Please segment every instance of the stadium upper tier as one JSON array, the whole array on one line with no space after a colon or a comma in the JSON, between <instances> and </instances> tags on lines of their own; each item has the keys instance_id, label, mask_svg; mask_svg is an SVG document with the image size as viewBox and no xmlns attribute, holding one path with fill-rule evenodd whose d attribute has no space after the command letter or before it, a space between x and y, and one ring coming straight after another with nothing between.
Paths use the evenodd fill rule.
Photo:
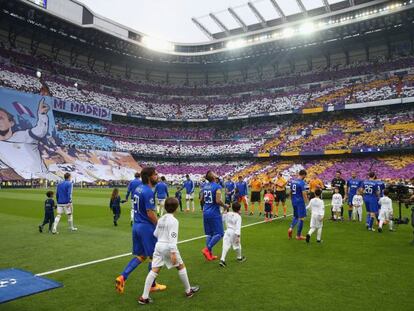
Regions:
<instances>
[{"instance_id":1,"label":"stadium upper tier","mask_svg":"<svg viewBox=\"0 0 414 311\"><path fill-rule=\"evenodd\" d=\"M67 81L76 77L45 76L44 80L53 96L68 101L95 105L105 107L114 112L140 116L175 119L207 119L236 117L265 114L276 112L289 112L305 108L342 105L346 103L360 103L414 96L413 75L409 74L402 78L386 73L373 76L366 76L355 80L353 84L348 81L332 82L327 86L309 89L299 87L282 93L267 92L260 95L247 94L241 97L211 98L200 97L182 98L166 98L140 95L133 93L106 91L103 86L92 85L79 87L75 87L73 82ZM37 93L42 87L42 83L34 76L34 72L23 68L8 64L3 62L0 66L0 77L2 85L20 90Z\"/></svg>"},{"instance_id":2,"label":"stadium upper tier","mask_svg":"<svg viewBox=\"0 0 414 311\"><path fill-rule=\"evenodd\" d=\"M262 90L277 89L307 84L318 83L343 79L414 67L414 57L408 57L385 61L385 58L381 57L370 62L360 61L346 65L325 66L308 71L290 72L279 73L277 77L273 76L262 76L262 80L258 81L254 80L242 81L236 79L229 83L222 84L214 83L210 85L177 85L158 82L128 80L124 77L99 70L92 70L85 66L70 65L61 61L55 61L44 55L38 56L33 56L28 53L10 49L0 48L0 60L13 65L45 70L47 80L55 80L52 78L62 78L67 81L77 80L83 89L95 90L92 86L96 87L105 86L121 91L158 95L187 96L202 96L227 95L253 92Z\"/></svg>"},{"instance_id":3,"label":"stadium upper tier","mask_svg":"<svg viewBox=\"0 0 414 311\"><path fill-rule=\"evenodd\" d=\"M221 97L193 96L189 97L159 96L164 94L163 86L157 86L153 91L157 95L139 94L139 87L153 87L151 86L107 77L81 69L70 68L65 65L52 63L47 58L31 56L0 48L2 57L0 61L0 79L2 85L24 91L37 93L45 83L53 96L71 102L86 103L105 107L116 113L140 116L173 119L196 119L235 118L248 115L252 116L279 112L289 112L305 108L335 106L352 103L360 103L414 96L413 75L410 68L414 66L414 58L410 57L387 62L370 63L346 69L331 68L323 71L282 77L278 80L263 81L254 85L255 92L248 92L239 96L230 95ZM226 94L239 93L250 89L250 84L221 86ZM42 82L37 78L35 70L26 68L44 68ZM200 88L217 95L220 93L215 86L208 88ZM168 86L172 90L177 90L176 96L183 87ZM310 85L304 83L317 81L317 84ZM398 75L394 75L395 69L400 69ZM343 77L347 79L336 80ZM270 88L278 90L269 91Z\"/></svg>"},{"instance_id":4,"label":"stadium upper tier","mask_svg":"<svg viewBox=\"0 0 414 311\"><path fill-rule=\"evenodd\" d=\"M325 114L317 117L294 117L264 122L255 122L245 125L237 125L225 127L211 127L201 126L184 128L177 126L168 127L136 125L105 121L97 121L66 116L56 118L58 133L63 145L81 148L89 145L97 149L126 151L141 155L159 155L179 157L196 155L210 157L218 155L236 155L264 153L279 155L290 153L323 153L327 150L354 150L410 148L414 145L414 109L410 106L406 107L394 108L391 113L387 108L374 109L337 114Z\"/></svg>"}]
</instances>

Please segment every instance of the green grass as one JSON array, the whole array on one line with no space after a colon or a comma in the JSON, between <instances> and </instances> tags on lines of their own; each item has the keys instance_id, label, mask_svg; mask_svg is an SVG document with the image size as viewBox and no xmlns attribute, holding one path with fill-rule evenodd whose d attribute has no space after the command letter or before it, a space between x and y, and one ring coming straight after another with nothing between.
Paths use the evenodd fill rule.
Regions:
<instances>
[{"instance_id":1,"label":"green grass","mask_svg":"<svg viewBox=\"0 0 414 311\"><path fill-rule=\"evenodd\" d=\"M234 252L230 251L228 255L228 268L220 269L217 262L205 262L200 252L205 243L203 239L180 244L179 249L187 266L191 283L200 284L201 292L191 299L183 297L183 289L175 270L162 270L159 282L169 285L167 292L153 293L154 305L141 307L152 310L371 310L412 310L414 301L412 294L414 287L414 247L409 244L412 238L412 227L405 225L398 226L397 232L367 232L363 224L349 222L337 223L325 221L322 244L316 244L314 238L309 246L304 241L288 240L286 234L291 219L256 225L242 230L243 253L249 259L241 265L234 260ZM45 190L2 190L0 192L0 269L15 267L38 273L129 252L131 248L131 236L129 222L129 203L124 204L119 227L113 227L108 204L110 189L74 189L74 219L79 231L74 233L68 231L65 216L59 226L60 234L56 236L46 233L41 234L36 230L43 217L43 203ZM114 279L123 269L130 257L118 259L53 274L46 276L63 283L64 287L1 305L0 310L132 310L139 307L134 299L141 294L147 270L147 266L139 267L128 279L125 295L118 295L114 289ZM180 224L179 240L183 240L203 235L201 214L198 207L195 214L178 213ZM258 216L243 216L243 225L261 220ZM218 255L221 251L221 243L214 250ZM305 224L305 234L309 227L309 218ZM408 211L404 208L404 214L408 217Z\"/></svg>"}]
</instances>

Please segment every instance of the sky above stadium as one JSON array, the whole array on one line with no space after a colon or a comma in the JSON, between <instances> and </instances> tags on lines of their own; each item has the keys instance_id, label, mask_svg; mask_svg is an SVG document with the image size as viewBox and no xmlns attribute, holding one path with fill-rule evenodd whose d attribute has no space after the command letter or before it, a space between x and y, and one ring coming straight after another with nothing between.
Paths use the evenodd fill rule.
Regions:
<instances>
[{"instance_id":1,"label":"sky above stadium","mask_svg":"<svg viewBox=\"0 0 414 311\"><path fill-rule=\"evenodd\" d=\"M208 14L215 13L218 18L230 29L239 27L237 23L231 16L227 9L231 6L236 12L248 25L257 23L257 19L247 5L248 0L77 0L86 5L96 13L124 25L151 36L166 40L177 42L190 43L208 41L208 39L197 27L190 19L195 16L207 29L213 33L221 31ZM269 0L251 0L266 20L277 18L278 16ZM295 0L276 0L286 15L289 15L301 12ZM302 1L307 10L323 6L323 0L302 0ZM345 0L327 0L330 4L343 1Z\"/></svg>"}]
</instances>

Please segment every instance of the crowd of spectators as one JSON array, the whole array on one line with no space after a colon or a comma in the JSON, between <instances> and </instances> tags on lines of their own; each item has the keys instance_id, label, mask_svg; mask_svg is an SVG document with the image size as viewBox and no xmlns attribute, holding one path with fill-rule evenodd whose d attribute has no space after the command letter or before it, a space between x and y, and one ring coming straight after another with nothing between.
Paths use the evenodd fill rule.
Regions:
<instances>
[{"instance_id":1,"label":"crowd of spectators","mask_svg":"<svg viewBox=\"0 0 414 311\"><path fill-rule=\"evenodd\" d=\"M255 154L259 152L281 153L286 152L324 152L324 150L352 149L403 148L414 145L414 130L412 125L414 118L414 109L409 106L403 106L390 112L388 108L381 108L348 112L340 114L326 114L322 117L305 119L301 117L263 122L258 121L236 128L231 125L219 128L207 125L182 128L160 124L155 126L126 124L117 122L101 121L70 116L56 117L58 133L63 145L72 145L76 147L89 146L96 149L125 151L137 154L148 154L178 156L189 156L194 155L212 157L219 155Z\"/></svg>"},{"instance_id":2,"label":"crowd of spectators","mask_svg":"<svg viewBox=\"0 0 414 311\"><path fill-rule=\"evenodd\" d=\"M313 72L296 76L294 80L288 76L277 80L262 81L260 85L248 83L229 86L196 88L202 93L183 97L176 97L188 87L170 86L159 86L150 94L140 92L140 87L146 89L147 85L130 81L119 80L113 77L103 76L101 72L91 72L86 68L79 68L61 63L56 63L45 57L36 57L0 48L0 81L1 85L29 92L38 92L42 85L46 85L53 96L67 101L92 104L108 108L114 112L161 118L184 119L223 118L291 111L298 109L328 105L338 105L348 103L356 103L414 96L414 75L406 74L402 79L386 71L413 67L414 58L405 58L387 62L363 64L359 67L336 69L329 68L322 72ZM47 70L42 77L42 83L37 78L34 70L27 67ZM303 83L329 81L311 88ZM240 95L234 95L251 89L251 93ZM166 90L172 91L174 89L178 92L165 95ZM222 95L214 97L203 96L209 92L214 95ZM228 89L223 96L219 91ZM349 78L358 77L351 82ZM271 91L284 86L276 92ZM79 81L76 87L73 81ZM342 81L338 78L348 78Z\"/></svg>"}]
</instances>

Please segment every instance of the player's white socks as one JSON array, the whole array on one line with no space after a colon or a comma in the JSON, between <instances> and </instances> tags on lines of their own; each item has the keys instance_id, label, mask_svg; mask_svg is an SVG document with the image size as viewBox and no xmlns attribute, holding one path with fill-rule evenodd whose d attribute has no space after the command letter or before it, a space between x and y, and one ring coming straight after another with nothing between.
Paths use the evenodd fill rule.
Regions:
<instances>
[{"instance_id":1,"label":"player's white socks","mask_svg":"<svg viewBox=\"0 0 414 311\"><path fill-rule=\"evenodd\" d=\"M177 272L184 286L186 294L187 293L189 292L191 288L188 277L187 271L185 267Z\"/></svg>"},{"instance_id":2,"label":"player's white socks","mask_svg":"<svg viewBox=\"0 0 414 311\"><path fill-rule=\"evenodd\" d=\"M382 229L384 221L382 220L380 220L379 223L378 227Z\"/></svg>"},{"instance_id":3,"label":"player's white socks","mask_svg":"<svg viewBox=\"0 0 414 311\"><path fill-rule=\"evenodd\" d=\"M393 230L393 222L391 219L389 222L389 230Z\"/></svg>"},{"instance_id":4,"label":"player's white socks","mask_svg":"<svg viewBox=\"0 0 414 311\"><path fill-rule=\"evenodd\" d=\"M241 246L240 246L236 249L237 259L241 259L242 257Z\"/></svg>"},{"instance_id":5,"label":"player's white socks","mask_svg":"<svg viewBox=\"0 0 414 311\"><path fill-rule=\"evenodd\" d=\"M54 221L52 232L56 232L57 231L57 227L60 220L61 216L60 214L57 214Z\"/></svg>"},{"instance_id":6,"label":"player's white socks","mask_svg":"<svg viewBox=\"0 0 414 311\"><path fill-rule=\"evenodd\" d=\"M310 228L309 232L307 233L310 235L312 235L314 233L315 229L316 228Z\"/></svg>"},{"instance_id":7,"label":"player's white socks","mask_svg":"<svg viewBox=\"0 0 414 311\"><path fill-rule=\"evenodd\" d=\"M78 229L74 227L73 222L73 214L69 214L71 215L68 215L68 223L69 227L72 231L76 231Z\"/></svg>"},{"instance_id":8,"label":"player's white socks","mask_svg":"<svg viewBox=\"0 0 414 311\"><path fill-rule=\"evenodd\" d=\"M195 209L195 203L193 199L192 201L192 210L194 213Z\"/></svg>"},{"instance_id":9,"label":"player's white socks","mask_svg":"<svg viewBox=\"0 0 414 311\"><path fill-rule=\"evenodd\" d=\"M225 261L226 256L231 246L232 245L223 242L223 245L221 259L219 260L224 261Z\"/></svg>"},{"instance_id":10,"label":"player's white socks","mask_svg":"<svg viewBox=\"0 0 414 311\"><path fill-rule=\"evenodd\" d=\"M144 290L142 296L144 299L148 299L150 290L151 287L156 278L157 278L158 274L151 270L148 274L145 281Z\"/></svg>"},{"instance_id":11,"label":"player's white socks","mask_svg":"<svg viewBox=\"0 0 414 311\"><path fill-rule=\"evenodd\" d=\"M322 228L318 228L317 233L317 241L321 241Z\"/></svg>"},{"instance_id":12,"label":"player's white socks","mask_svg":"<svg viewBox=\"0 0 414 311\"><path fill-rule=\"evenodd\" d=\"M189 200L186 200L186 210L189 211L190 207Z\"/></svg>"}]
</instances>

